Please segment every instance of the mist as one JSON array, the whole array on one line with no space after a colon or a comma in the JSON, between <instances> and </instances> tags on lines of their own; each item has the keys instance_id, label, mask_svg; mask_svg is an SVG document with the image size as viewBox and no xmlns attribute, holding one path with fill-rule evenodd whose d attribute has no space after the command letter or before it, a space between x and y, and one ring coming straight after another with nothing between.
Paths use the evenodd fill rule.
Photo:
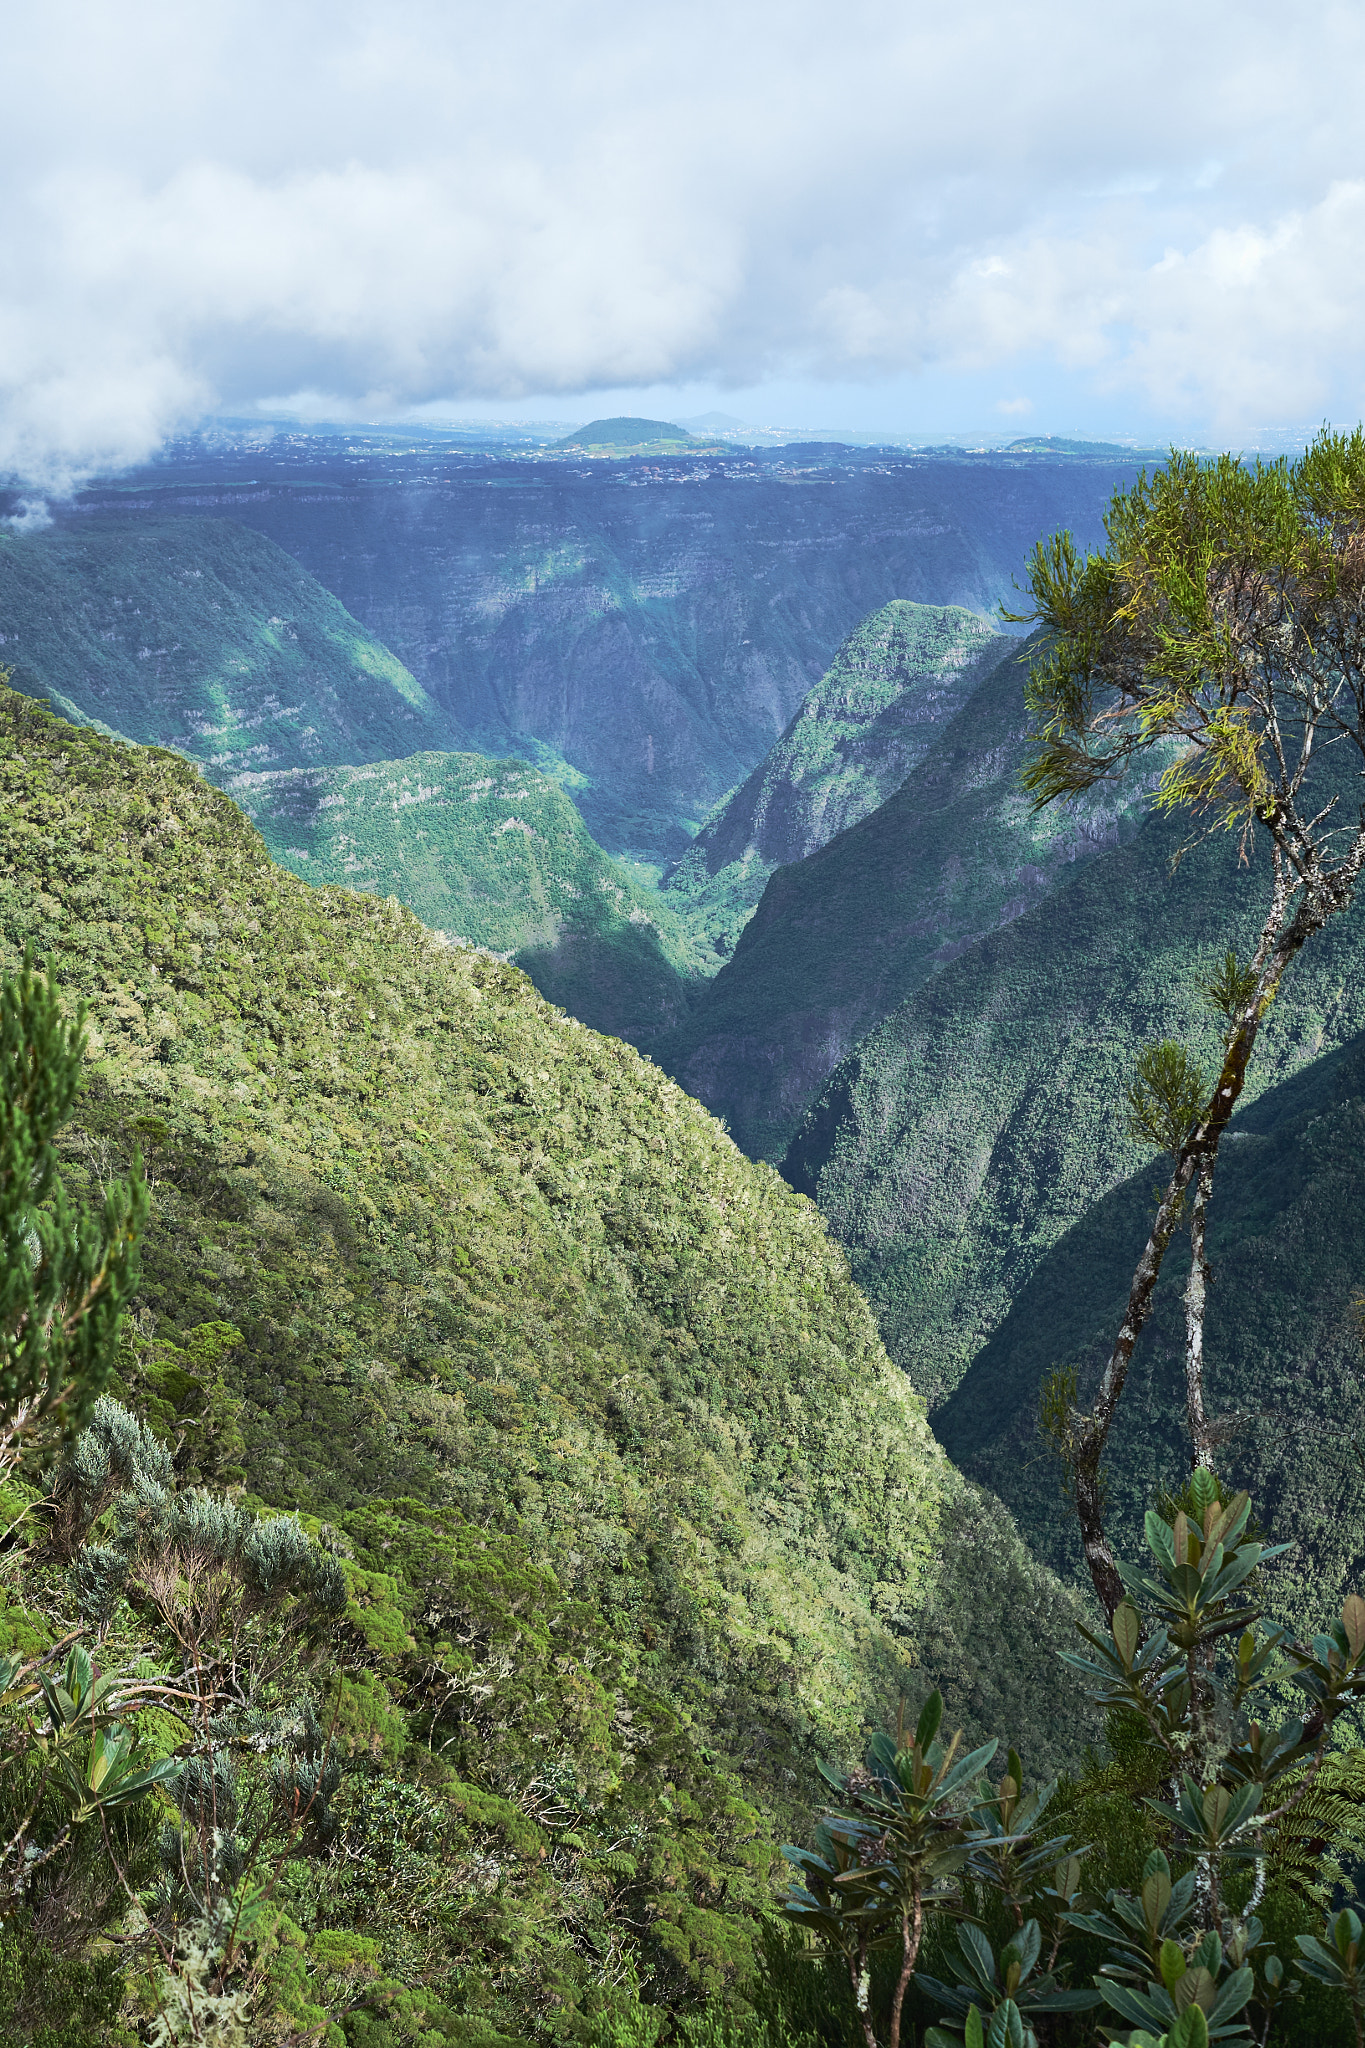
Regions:
<instances>
[{"instance_id":1,"label":"mist","mask_svg":"<svg viewBox=\"0 0 1365 2048\"><path fill-rule=\"evenodd\" d=\"M959 390L964 402L1039 426L1061 408L1229 438L1271 419L1360 416L1365 168L1358 97L1326 86L1358 75L1365 31L1355 12L1324 6L1008 6L845 5L510 6L208 4L192 10L135 2L127 9L59 3L14 20L9 35L0 304L0 473L48 495L141 459L203 413L311 406L371 417L425 404L534 404L571 417L596 390L782 390L883 392L909 428L919 394Z\"/></svg>"}]
</instances>

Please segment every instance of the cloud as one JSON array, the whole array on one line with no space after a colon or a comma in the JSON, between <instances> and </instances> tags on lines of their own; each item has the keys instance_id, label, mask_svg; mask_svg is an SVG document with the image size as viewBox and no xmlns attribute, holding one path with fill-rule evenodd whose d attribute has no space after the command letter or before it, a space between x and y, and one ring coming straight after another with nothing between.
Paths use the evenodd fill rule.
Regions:
<instances>
[{"instance_id":1,"label":"cloud","mask_svg":"<svg viewBox=\"0 0 1365 2048\"><path fill-rule=\"evenodd\" d=\"M0 470L56 492L93 470L135 462L196 415L306 391L352 412L687 382L750 387L768 377L885 378L933 370L1002 373L1027 358L1168 417L1237 426L1267 416L1361 409L1362 115L1321 81L1358 75L1365 22L1329 6L1115 4L872 4L630 5L617 0L513 0L513 5L209 0L196 7L50 0L10 36L0 264Z\"/></svg>"}]
</instances>

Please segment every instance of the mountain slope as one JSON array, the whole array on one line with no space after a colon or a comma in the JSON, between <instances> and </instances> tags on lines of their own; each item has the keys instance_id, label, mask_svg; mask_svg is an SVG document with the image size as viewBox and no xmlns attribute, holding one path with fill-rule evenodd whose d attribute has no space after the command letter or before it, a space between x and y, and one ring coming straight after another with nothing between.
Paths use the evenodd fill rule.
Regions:
<instances>
[{"instance_id":1,"label":"mountain slope","mask_svg":"<svg viewBox=\"0 0 1365 2048\"><path fill-rule=\"evenodd\" d=\"M404 666L275 543L233 522L216 520L127 524L84 520L77 529L20 536L0 531L0 662L12 667L16 686L136 740L178 748L202 761L218 780L232 768L281 768L305 763L385 759L429 746L460 744L458 732Z\"/></svg>"},{"instance_id":2,"label":"mountain slope","mask_svg":"<svg viewBox=\"0 0 1365 2048\"><path fill-rule=\"evenodd\" d=\"M91 1076L69 1166L79 1196L140 1143L148 1150L155 1208L144 1251L144 1330L183 1344L195 1329L227 1318L245 1337L222 1368L241 1409L249 1482L265 1501L341 1519L385 1498L401 1526L430 1507L446 1528L513 1536L712 1748L781 1808L804 1798L813 1753L850 1753L866 1723L940 1676L954 1713L1013 1727L1044 1758L1073 1753L1082 1729L1048 1727L1052 1650L1070 1614L1056 1583L1033 1567L1003 1516L953 1474L815 1212L634 1051L559 1016L512 966L443 944L396 905L304 884L273 865L241 812L178 757L116 745L6 691L0 701L0 958L12 963L31 939L71 996L89 999Z\"/></svg>"},{"instance_id":3,"label":"mountain slope","mask_svg":"<svg viewBox=\"0 0 1365 2048\"><path fill-rule=\"evenodd\" d=\"M1209 1249L1215 1275L1205 1331L1209 1412L1241 1418L1219 1454L1220 1471L1251 1491L1260 1518L1297 1549L1276 1576L1309 1591L1313 1612L1335 1612L1354 1583L1365 1541L1359 1462L1365 1413L1361 1392L1361 1329L1354 1303L1365 1281L1365 1037L1358 1036L1265 1094L1235 1121L1222 1151L1210 1214ZM1083 1569L1074 1516L1058 1507L1056 1466L1034 1433L1039 1388L1054 1367L1071 1366L1088 1396L1117 1333L1134 1266L1150 1224L1155 1166L1146 1163L1085 1213L1046 1255L935 1420L936 1431L958 1463L1003 1494L1043 1556L1079 1580ZM1184 1424L1183 1290L1189 1259L1188 1235L1177 1235L1163 1269L1152 1320L1139 1341L1113 1434L1107 1474L1110 1525L1131 1556L1140 1546L1142 1516L1158 1484L1172 1486L1188 1468L1189 1446Z\"/></svg>"},{"instance_id":4,"label":"mountain slope","mask_svg":"<svg viewBox=\"0 0 1365 2048\"><path fill-rule=\"evenodd\" d=\"M701 995L686 1021L658 1050L661 1058L691 1092L726 1119L738 1141L753 1155L779 1159L813 1096L861 1036L983 934L1008 923L1067 882L1077 865L1134 833L1146 810L1139 789L1102 790L1069 810L1033 811L1018 782L1026 750L1022 668L1029 649L1012 645L985 675L967 671L975 685L967 702L930 744L894 795L811 857L775 873L731 960Z\"/></svg>"},{"instance_id":5,"label":"mountain slope","mask_svg":"<svg viewBox=\"0 0 1365 2048\"><path fill-rule=\"evenodd\" d=\"M1268 883L1265 858L1240 868L1237 847L1223 834L1193 847L1171 873L1186 827L1153 817L1130 844L1102 853L1046 900L970 948L891 1012L835 1070L792 1141L782 1169L796 1187L815 1196L874 1304L885 1340L921 1392L936 1402L951 1391L1045 1254L1070 1225L1132 1169L1121 1104L1138 1048L1155 1039L1175 1036L1211 1060L1217 1041L1195 986L1232 940L1245 954L1261 924ZM1365 910L1360 905L1328 927L1295 963L1263 1031L1248 1082L1249 1101L1365 1027Z\"/></svg>"},{"instance_id":6,"label":"mountain slope","mask_svg":"<svg viewBox=\"0 0 1365 2048\"><path fill-rule=\"evenodd\" d=\"M1037 535L1065 525L1094 545L1113 486L1133 473L1132 461L1043 463L1032 457L943 460L787 453L757 462L747 456L667 462L461 462L428 453L387 457L315 441L316 460L272 463L268 450L196 465L182 484L170 464L82 496L69 519L78 532L93 513L137 526L148 519L230 517L272 537L406 664L455 729L450 737L374 748L385 759L434 744L526 757L548 773L567 761L583 782L572 787L591 833L609 850L677 860L701 820L765 755L860 619L892 598L964 606L984 616L1009 597Z\"/></svg>"},{"instance_id":7,"label":"mountain slope","mask_svg":"<svg viewBox=\"0 0 1365 2048\"><path fill-rule=\"evenodd\" d=\"M869 615L844 642L825 676L804 700L779 740L739 789L706 821L692 846L665 881L665 890L686 899L693 918L715 933L722 950L730 951L775 866L804 859L886 800L968 696L984 665L1007 644L975 615L959 608L918 605L900 599Z\"/></svg>"},{"instance_id":8,"label":"mountain slope","mask_svg":"<svg viewBox=\"0 0 1365 2048\"><path fill-rule=\"evenodd\" d=\"M422 753L401 761L352 767L237 772L224 785L261 831L274 857L306 879L397 898L433 928L515 958L545 996L594 1028L646 1045L682 1018L704 952L679 925L666 899L595 845L571 800L558 785L524 763L468 754Z\"/></svg>"}]
</instances>

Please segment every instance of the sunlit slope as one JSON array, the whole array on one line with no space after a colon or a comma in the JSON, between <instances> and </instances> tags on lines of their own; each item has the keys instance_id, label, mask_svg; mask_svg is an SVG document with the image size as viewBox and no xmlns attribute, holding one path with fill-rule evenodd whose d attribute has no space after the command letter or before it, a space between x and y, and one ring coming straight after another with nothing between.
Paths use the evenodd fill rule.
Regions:
<instances>
[{"instance_id":1,"label":"sunlit slope","mask_svg":"<svg viewBox=\"0 0 1365 2048\"><path fill-rule=\"evenodd\" d=\"M1334 1614L1356 1579L1365 1538L1360 1458L1365 1427L1359 1294L1365 1281L1365 1038L1358 1037L1266 1093L1235 1122L1222 1150L1208 1232L1214 1275L1206 1331L1206 1398L1211 1413L1228 1419L1218 1467L1254 1495L1258 1515L1295 1549L1278 1571L1277 1597L1299 1590L1299 1613ZM1156 1163L1147 1161L1084 1214L1046 1255L934 1424L953 1457L1004 1495L1042 1555L1079 1579L1083 1572L1074 1516L1059 1511L1057 1466L1037 1436L1035 1424L1041 1382L1057 1367L1073 1368L1083 1395L1090 1393L1118 1332L1133 1270L1151 1222ZM1190 1462L1185 1413L1182 1294L1189 1263L1188 1237L1178 1234L1166 1259L1152 1321L1139 1341L1112 1437L1107 1467L1108 1515L1117 1540L1134 1553L1155 1487L1175 1484Z\"/></svg>"},{"instance_id":2,"label":"sunlit slope","mask_svg":"<svg viewBox=\"0 0 1365 2048\"><path fill-rule=\"evenodd\" d=\"M1052 1652L1068 1613L1057 1583L1032 1566L1003 1514L956 1479L813 1207L739 1152L709 1115L630 1048L562 1018L513 966L445 945L398 907L336 889L311 888L275 865L238 809L178 757L119 746L6 692L0 706L0 955L10 962L32 938L70 995L91 1000L91 1079L70 1165L75 1187L108 1173L140 1141L154 1182L142 1297L163 1335L223 1317L246 1335L226 1366L243 1407L250 1484L269 1502L334 1513L376 1496L430 1503L452 1519L513 1532L607 1623L642 1671L693 1716L699 1737L790 1800L816 1751L851 1751L864 1724L937 1676L970 1725L1010 1725L1041 1759L1073 1749L1081 1731L1049 1728Z\"/></svg>"},{"instance_id":3,"label":"sunlit slope","mask_svg":"<svg viewBox=\"0 0 1365 2048\"><path fill-rule=\"evenodd\" d=\"M775 866L804 859L886 800L967 698L986 665L1007 643L975 614L960 607L924 605L898 599L871 614L846 639L824 677L808 694L775 745L736 792L705 822L694 844L667 879L666 890L683 898L723 953L731 950Z\"/></svg>"},{"instance_id":4,"label":"sunlit slope","mask_svg":"<svg viewBox=\"0 0 1365 2048\"><path fill-rule=\"evenodd\" d=\"M545 995L594 1027L645 1044L681 1019L700 974L701 949L682 928L670 905L627 864L608 857L591 839L571 799L552 781L526 764L465 753L423 753L401 761L351 767L239 772L225 785L261 831L274 857L307 879L397 898L429 926L515 958Z\"/></svg>"},{"instance_id":5,"label":"sunlit slope","mask_svg":"<svg viewBox=\"0 0 1365 2048\"><path fill-rule=\"evenodd\" d=\"M460 745L460 734L406 668L281 548L264 536L227 520L105 521L95 518L74 528L24 535L0 532L0 661L14 669L14 685L141 742L171 746L201 760L217 781L234 768L281 768L305 763L384 759L433 745Z\"/></svg>"},{"instance_id":6,"label":"sunlit slope","mask_svg":"<svg viewBox=\"0 0 1365 2048\"><path fill-rule=\"evenodd\" d=\"M1017 921L979 941L892 1010L834 1072L793 1139L782 1169L796 1186L816 1197L875 1305L887 1345L932 1402L950 1392L1048 1250L1094 1201L1131 1173L1133 1154L1124 1133L1123 1092L1142 1044L1174 1036L1211 1062L1218 1041L1195 987L1232 940L1246 952L1261 922L1270 880L1263 858L1242 867L1235 838L1221 833L1190 848L1171 872L1189 826L1152 818L1131 843L1100 855ZM1359 907L1320 934L1292 969L1264 1029L1247 1084L1251 1099L1365 1027L1365 917Z\"/></svg>"},{"instance_id":7,"label":"sunlit slope","mask_svg":"<svg viewBox=\"0 0 1365 2048\"><path fill-rule=\"evenodd\" d=\"M1070 810L1033 811L1018 778L1026 754L1023 681L1030 646L1010 642L994 662L987 651L960 671L971 692L887 801L808 858L775 874L734 955L659 1053L673 1073L720 1116L751 1155L780 1158L807 1106L841 1059L898 1003L982 936L1010 922L1070 880L1079 864L1136 833L1147 806L1138 787L1102 790Z\"/></svg>"}]
</instances>

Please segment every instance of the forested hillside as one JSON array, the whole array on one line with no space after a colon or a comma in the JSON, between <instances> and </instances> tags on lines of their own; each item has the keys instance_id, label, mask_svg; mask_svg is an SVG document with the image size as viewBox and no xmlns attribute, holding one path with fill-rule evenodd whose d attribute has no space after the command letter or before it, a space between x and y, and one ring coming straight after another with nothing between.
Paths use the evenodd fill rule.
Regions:
<instances>
[{"instance_id":1,"label":"forested hillside","mask_svg":"<svg viewBox=\"0 0 1365 2048\"><path fill-rule=\"evenodd\" d=\"M9 966L34 942L67 998L90 1001L90 1078L65 1150L68 1186L90 1199L140 1144L148 1161L152 1208L123 1395L169 1428L192 1481L245 1487L261 1507L297 1509L347 1560L351 1636L334 1694L356 1835L403 1814L405 1871L324 1894L288 1892L301 1972L357 1970L484 2015L461 2039L563 2039L557 2020L599 1983L602 1942L675 2000L721 1985L744 1964L778 1826L802 1825L818 1754L854 1755L865 1730L936 1679L968 1729L1009 1727L1037 1762L1075 1754L1088 1725L1050 1716L1054 1646L1068 1633L1068 1600L1030 1561L1000 1509L956 1478L814 1210L635 1052L563 1018L513 966L446 945L391 903L308 885L277 868L232 802L177 756L121 746L6 691L0 701L0 957ZM41 1644L44 1621L23 1604L23 1546L5 1564L10 1641ZM411 1881L452 1906L386 1920ZM369 1948L338 1947L337 1912Z\"/></svg>"},{"instance_id":2,"label":"forested hillside","mask_svg":"<svg viewBox=\"0 0 1365 2048\"><path fill-rule=\"evenodd\" d=\"M12 669L16 686L138 741L177 748L202 761L218 780L231 769L384 759L431 746L460 745L459 732L408 671L279 546L228 520L117 523L85 519L72 530L20 535L0 528L0 659Z\"/></svg>"},{"instance_id":3,"label":"forested hillside","mask_svg":"<svg viewBox=\"0 0 1365 2048\"><path fill-rule=\"evenodd\" d=\"M901 600L880 608L850 633L821 682L806 697L780 739L736 792L706 821L687 853L665 878L665 891L685 901L692 919L712 934L721 952L730 952L776 866L801 861L886 800L965 699L1003 640L979 618L958 608L917 605Z\"/></svg>"},{"instance_id":4,"label":"forested hillside","mask_svg":"<svg viewBox=\"0 0 1365 2048\"><path fill-rule=\"evenodd\" d=\"M1236 839L1222 833L1187 846L1189 826L1153 816L1131 843L1100 854L1051 896L953 961L889 1014L837 1068L793 1139L782 1168L794 1185L815 1197L876 1309L887 1346L932 1403L950 1393L1046 1253L1091 1204L1131 1174L1134 1156L1124 1132L1123 1093L1139 1048L1162 1037L1176 1038L1207 1060L1218 1038L1196 986L1233 942L1246 953L1259 927L1269 884L1265 857L1241 864ZM1365 1028L1365 912L1358 906L1330 926L1296 961L1266 1023L1248 1079L1248 1101Z\"/></svg>"},{"instance_id":5,"label":"forested hillside","mask_svg":"<svg viewBox=\"0 0 1365 2048\"><path fill-rule=\"evenodd\" d=\"M432 928L515 958L543 994L594 1028L648 1046L685 1014L691 992L715 957L682 926L673 904L631 867L598 849L565 791L525 762L458 753L425 753L399 761L348 767L239 771L222 780L262 833L274 857L307 879L398 899Z\"/></svg>"},{"instance_id":6,"label":"forested hillside","mask_svg":"<svg viewBox=\"0 0 1365 2048\"><path fill-rule=\"evenodd\" d=\"M1210 1211L1210 1255L1214 1272L1206 1337L1208 1406L1229 1421L1219 1469L1250 1491L1267 1523L1296 1547L1276 1589L1285 1609L1333 1613L1354 1581L1365 1544L1361 1475L1365 1430L1359 1298L1365 1278L1365 1208L1360 1197L1365 1141L1365 1034L1264 1092L1232 1125ZM1002 1491L1039 1554L1073 1577L1082 1573L1075 1517L1058 1511L1059 1466L1036 1433L1039 1396L1044 1380L1058 1368L1075 1370L1083 1399L1091 1392L1121 1322L1133 1271L1151 1220L1160 1165L1149 1157L1072 1225L1042 1260L953 1394L935 1414L935 1430L958 1464ZM1139 1549L1144 1511L1189 1459L1184 1419L1184 1290L1189 1258L1188 1234L1179 1233L1166 1260L1152 1322L1139 1341L1111 1443L1108 1480L1114 1542L1129 1556Z\"/></svg>"},{"instance_id":7,"label":"forested hillside","mask_svg":"<svg viewBox=\"0 0 1365 2048\"><path fill-rule=\"evenodd\" d=\"M899 1003L985 935L1009 923L1068 882L1078 865L1135 834L1147 810L1143 790L1131 784L1098 790L1074 806L1035 812L1018 778L1026 755L1025 665L1034 647L1009 644L983 677L977 662L965 673L972 692L888 800L807 859L775 873L734 954L659 1053L685 1086L726 1121L750 1154L779 1160L808 1105L841 1059Z\"/></svg>"}]
</instances>

